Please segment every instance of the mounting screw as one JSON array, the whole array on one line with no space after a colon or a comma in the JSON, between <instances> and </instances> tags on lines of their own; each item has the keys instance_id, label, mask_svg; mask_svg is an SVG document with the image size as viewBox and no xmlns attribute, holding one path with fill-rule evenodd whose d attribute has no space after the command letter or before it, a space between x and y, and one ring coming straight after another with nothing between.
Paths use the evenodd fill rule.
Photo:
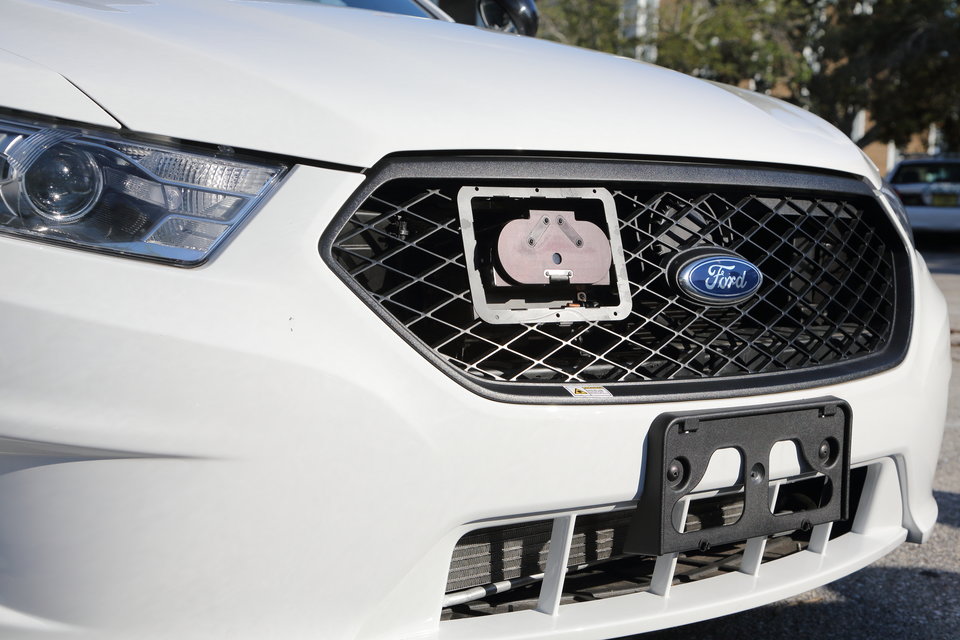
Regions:
<instances>
[{"instance_id":1,"label":"mounting screw","mask_svg":"<svg viewBox=\"0 0 960 640\"><path fill-rule=\"evenodd\" d=\"M528 238L528 242L527 240L529 246L533 246L535 245L535 241L534 238Z\"/></svg>"},{"instance_id":2,"label":"mounting screw","mask_svg":"<svg viewBox=\"0 0 960 640\"><path fill-rule=\"evenodd\" d=\"M821 461L824 462L829 459L831 452L831 448L830 444L826 439L819 445L818 452L818 456Z\"/></svg>"},{"instance_id":3,"label":"mounting screw","mask_svg":"<svg viewBox=\"0 0 960 640\"><path fill-rule=\"evenodd\" d=\"M700 540L698 546L698 547L701 552L705 552L709 550L711 545L708 541L704 540Z\"/></svg>"},{"instance_id":4,"label":"mounting screw","mask_svg":"<svg viewBox=\"0 0 960 640\"><path fill-rule=\"evenodd\" d=\"M557 224L560 225L564 224L564 220L563 218L558 216L557 220Z\"/></svg>"},{"instance_id":5,"label":"mounting screw","mask_svg":"<svg viewBox=\"0 0 960 640\"><path fill-rule=\"evenodd\" d=\"M668 465L667 474L667 479L672 482L677 481L680 477L682 473L682 466L675 460Z\"/></svg>"},{"instance_id":6,"label":"mounting screw","mask_svg":"<svg viewBox=\"0 0 960 640\"><path fill-rule=\"evenodd\" d=\"M583 246L583 241L582 239L578 239L575 244L578 248Z\"/></svg>"},{"instance_id":7,"label":"mounting screw","mask_svg":"<svg viewBox=\"0 0 960 640\"><path fill-rule=\"evenodd\" d=\"M549 223L549 218L545 217L542 220L542 221L544 225L548 225Z\"/></svg>"},{"instance_id":8,"label":"mounting screw","mask_svg":"<svg viewBox=\"0 0 960 640\"><path fill-rule=\"evenodd\" d=\"M840 448L839 443L832 437L824 440L818 447L817 452L820 464L827 468L833 467L839 459L839 454Z\"/></svg>"},{"instance_id":9,"label":"mounting screw","mask_svg":"<svg viewBox=\"0 0 960 640\"><path fill-rule=\"evenodd\" d=\"M684 461L678 458L673 460L667 465L665 473L666 479L670 486L677 487L683 483L687 474L687 467Z\"/></svg>"},{"instance_id":10,"label":"mounting screw","mask_svg":"<svg viewBox=\"0 0 960 640\"><path fill-rule=\"evenodd\" d=\"M805 532L809 531L812 529L812 525L810 521L808 520L803 520L800 525L800 529Z\"/></svg>"}]
</instances>

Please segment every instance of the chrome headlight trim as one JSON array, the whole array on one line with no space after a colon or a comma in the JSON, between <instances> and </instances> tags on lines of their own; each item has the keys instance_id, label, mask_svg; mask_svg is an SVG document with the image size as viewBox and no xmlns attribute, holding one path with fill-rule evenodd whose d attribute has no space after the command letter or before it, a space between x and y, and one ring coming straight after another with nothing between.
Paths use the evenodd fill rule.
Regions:
<instances>
[{"instance_id":1,"label":"chrome headlight trim","mask_svg":"<svg viewBox=\"0 0 960 640\"><path fill-rule=\"evenodd\" d=\"M911 248L915 248L916 245L914 236L905 207L896 193L885 181L880 189L876 190L877 197L902 228L905 236L909 241Z\"/></svg>"},{"instance_id":2,"label":"chrome headlight trim","mask_svg":"<svg viewBox=\"0 0 960 640\"><path fill-rule=\"evenodd\" d=\"M146 142L127 133L107 132L0 114L0 233L83 249L186 266L202 265L229 238L278 184L287 170L287 164L245 157L223 148L216 151L179 142ZM79 190L88 192L89 202L81 197L73 208L64 203L62 213L57 213L58 199L68 199ZM45 163L41 179L27 180L31 170ZM38 206L37 188L43 189L48 210Z\"/></svg>"}]
</instances>

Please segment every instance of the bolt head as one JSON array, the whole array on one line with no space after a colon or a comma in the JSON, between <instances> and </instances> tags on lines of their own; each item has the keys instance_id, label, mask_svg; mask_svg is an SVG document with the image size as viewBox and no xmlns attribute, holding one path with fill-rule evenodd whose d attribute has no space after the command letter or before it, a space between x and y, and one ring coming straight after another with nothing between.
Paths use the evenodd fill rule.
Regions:
<instances>
[{"instance_id":1,"label":"bolt head","mask_svg":"<svg viewBox=\"0 0 960 640\"><path fill-rule=\"evenodd\" d=\"M821 461L825 461L830 457L831 451L831 447L829 443L825 440L819 445L818 452L818 456Z\"/></svg>"},{"instance_id":2,"label":"bolt head","mask_svg":"<svg viewBox=\"0 0 960 640\"><path fill-rule=\"evenodd\" d=\"M666 472L666 477L669 482L675 483L681 480L684 472L682 463L678 460L674 459L667 467Z\"/></svg>"}]
</instances>

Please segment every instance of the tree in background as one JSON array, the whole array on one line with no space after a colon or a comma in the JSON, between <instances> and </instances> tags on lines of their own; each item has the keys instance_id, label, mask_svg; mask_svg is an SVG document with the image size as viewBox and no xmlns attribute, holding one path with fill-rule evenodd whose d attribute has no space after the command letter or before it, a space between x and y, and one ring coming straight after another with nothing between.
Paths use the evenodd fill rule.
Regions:
<instances>
[{"instance_id":1,"label":"tree in background","mask_svg":"<svg viewBox=\"0 0 960 640\"><path fill-rule=\"evenodd\" d=\"M845 131L849 131L858 111L869 110L874 124L857 143L863 146L874 141L892 140L899 145L906 143L910 137L933 124L940 127L944 140L950 148L960 149L960 19L957 0L875 0L869 3L835 0L831 20L820 39L819 58L821 67L810 83L810 108Z\"/></svg>"},{"instance_id":2,"label":"tree in background","mask_svg":"<svg viewBox=\"0 0 960 640\"><path fill-rule=\"evenodd\" d=\"M624 0L540 0L541 22L541 37L575 45L622 55L633 55L636 45L654 45L658 50L657 64L696 76L731 84L748 83L762 92L786 83L806 83L811 76L810 61L802 54L816 24L817 7L830 0L664 0L661 5L658 31L649 38L639 40L625 36L623 26Z\"/></svg>"},{"instance_id":3,"label":"tree in background","mask_svg":"<svg viewBox=\"0 0 960 640\"><path fill-rule=\"evenodd\" d=\"M572 45L620 55L633 56L635 43L633 38L626 36L622 24L622 0L540 0L537 5L540 12L540 37Z\"/></svg>"},{"instance_id":4,"label":"tree in background","mask_svg":"<svg viewBox=\"0 0 960 640\"><path fill-rule=\"evenodd\" d=\"M658 64L704 78L752 88L809 108L849 134L857 114L867 110L871 115L870 126L857 142L862 147L873 141L892 140L900 144L932 125L938 125L949 148L960 149L960 12L957 0L687 0L661 0L659 29L648 42L633 42L622 35L622 0L541 0L545 38L630 56L636 44L656 45Z\"/></svg>"},{"instance_id":5,"label":"tree in background","mask_svg":"<svg viewBox=\"0 0 960 640\"><path fill-rule=\"evenodd\" d=\"M730 84L745 84L760 92L773 92L783 97L801 97L813 74L810 44L818 31L821 2L802 0L767 0L762 2L737 0L694 0L683 2L665 3L661 11L659 32L656 37L659 64L703 78Z\"/></svg>"}]
</instances>

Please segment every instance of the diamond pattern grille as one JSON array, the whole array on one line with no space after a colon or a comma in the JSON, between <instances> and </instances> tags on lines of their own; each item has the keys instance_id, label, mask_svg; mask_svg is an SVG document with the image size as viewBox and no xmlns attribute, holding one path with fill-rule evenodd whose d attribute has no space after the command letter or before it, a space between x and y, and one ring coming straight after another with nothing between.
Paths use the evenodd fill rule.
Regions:
<instances>
[{"instance_id":1,"label":"diamond pattern grille","mask_svg":"<svg viewBox=\"0 0 960 640\"><path fill-rule=\"evenodd\" d=\"M872 218L853 198L785 194L757 188L639 185L608 187L614 196L633 303L632 313L624 320L557 324L491 325L480 320L473 311L455 198L464 180L396 179L380 185L348 220L331 246L334 260L393 317L431 351L460 371L482 379L518 383L605 383L684 380L760 374L846 362L882 350L891 339L895 309L895 274L893 252L881 232L883 217ZM672 255L701 245L731 249L755 264L765 277L757 296L734 307L706 307L679 296L667 280L665 265Z\"/></svg>"}]
</instances>

